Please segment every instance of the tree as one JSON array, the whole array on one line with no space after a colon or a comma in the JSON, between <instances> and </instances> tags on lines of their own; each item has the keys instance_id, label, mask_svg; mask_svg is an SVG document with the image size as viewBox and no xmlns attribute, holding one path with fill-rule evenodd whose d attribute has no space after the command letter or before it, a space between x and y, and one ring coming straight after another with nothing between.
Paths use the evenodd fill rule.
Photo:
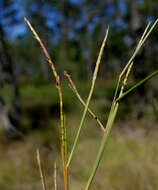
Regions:
<instances>
[{"instance_id":1,"label":"tree","mask_svg":"<svg viewBox=\"0 0 158 190\"><path fill-rule=\"evenodd\" d=\"M49 48L48 40L49 42L49 35L50 31L49 28L46 23L47 23L47 14L50 8L50 4L49 1L36 1L28 0L25 5L25 9L27 13L31 19L31 22L36 24L36 27L42 39ZM47 63L43 54L39 58L39 62L41 62L41 68L43 81L47 83L50 81L49 72L48 64Z\"/></svg>"},{"instance_id":2,"label":"tree","mask_svg":"<svg viewBox=\"0 0 158 190\"><path fill-rule=\"evenodd\" d=\"M0 6L1 15L0 16L0 54L1 60L0 58L1 69L1 73L2 75L0 83L2 84L6 84L7 82L12 85L11 86L12 98L12 110L11 115L8 107L4 101L4 99L1 94L0 96L0 100L1 108L3 113L3 117L5 122L5 128L6 128L9 135L14 136L19 136L19 134L16 129L17 127L17 130L20 126L21 118L21 109L20 100L19 87L17 73L16 63L15 63L12 55L11 52L10 46L7 40L5 33L5 27L8 25L12 26L12 25L17 23L18 21L16 18L16 11L14 7L14 2L8 0L6 1L1 1ZM3 22L5 24L2 24L2 20Z\"/></svg>"}]
</instances>

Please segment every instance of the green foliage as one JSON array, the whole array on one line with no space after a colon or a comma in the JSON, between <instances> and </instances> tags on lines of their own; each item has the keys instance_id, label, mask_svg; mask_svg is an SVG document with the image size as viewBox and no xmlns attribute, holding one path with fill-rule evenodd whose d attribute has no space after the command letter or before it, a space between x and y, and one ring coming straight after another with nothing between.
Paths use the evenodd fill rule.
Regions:
<instances>
[{"instance_id":1,"label":"green foliage","mask_svg":"<svg viewBox=\"0 0 158 190\"><path fill-rule=\"evenodd\" d=\"M112 20L111 45L108 46L107 58L108 62L113 64L107 66L118 72L121 66L119 60L126 60L127 56L127 52L130 39L132 44L136 44L136 39L140 37L138 45L118 78L116 88L113 87L113 80L111 86L104 87L104 83L97 87L93 96L95 101L101 97L106 99L108 104L105 108L109 113L107 117L106 129L103 132L102 139L99 146L94 138L88 142L96 148L97 154L94 164L89 159L90 168L92 167L85 189L89 190L101 160L104 157L103 152L115 120L116 115L118 111L120 100L130 92L158 73L158 71L156 71L126 91L124 90L133 62L137 60L136 55L155 26L158 20L149 28L150 25L148 25L141 38L138 30L141 30L142 25L140 24L136 28L130 24L134 18L131 11L135 5L135 10L138 16L137 21L139 21L140 15L139 8L144 11L150 5L139 6L133 1L131 6L128 1L126 5L129 13L121 13L124 17L121 29L117 29L117 21L119 13L118 10L111 15L112 19L107 15L105 10L101 14L95 11L95 1L88 1L82 2L76 5L69 1L61 1L56 7L60 19L55 22L56 29L59 33L56 42L51 42L48 48L52 49L56 48L54 58L57 63L57 70L61 79L63 75L63 66L70 71L75 71L75 78L79 78L79 90L83 99L86 99L83 113L81 117L79 128L73 144L70 150L70 155L67 154L67 143L63 139L70 135L68 131L66 136L66 123L63 127L63 100L65 103L64 111L68 105L74 112L75 97L70 92L64 82L62 89L62 93L60 87L60 80L56 72L54 65L40 40L31 27L30 27L45 53L47 59L53 71L56 80L59 96L56 91L56 85L47 85L43 86L42 80L47 76L47 66L44 64L42 55L38 56L38 50L30 40L28 36L23 44L28 48L27 53L17 42L16 47L21 48L21 52L22 56L16 56L19 61L25 60L24 65L29 61L30 77L30 81L34 81L34 86L25 84L25 77L20 74L24 85L19 88L24 106L31 107L30 112L37 121L44 115L42 111L40 115L36 114L38 110L43 110L45 109L41 102L48 105L52 104L60 116L61 125L61 144L63 169L65 188L67 190L68 186L67 170L73 155L75 156L75 151L79 136L81 135L81 129L84 124L86 115L89 110L89 106L92 96L96 80L103 51L104 42L102 46L95 67L94 62L97 56L98 42L103 30L104 23L103 21L105 16L108 22ZM140 171L139 167L132 162L128 170L124 167L124 163L130 162L130 159L134 157L129 150L126 154L122 160L123 148L121 145L125 138L119 137L115 143L118 144L119 150L114 151L113 147L110 153L107 152L111 158L111 163L110 167L115 167L114 174L109 172L108 175L112 178L111 183L104 184L104 187L111 185L111 188L124 189L122 188L131 189L129 183L119 184L120 178L115 179L115 175L117 171L124 171L125 176L134 179L132 184L135 189L144 188L148 186L152 186L151 183L145 183L148 176L144 175L144 172ZM27 4L28 11L32 16L32 21L38 24L38 30L42 37L47 42L49 41L50 27L48 23L48 14L45 14L45 10L49 11L54 9L54 4L47 1L46 3L29 1ZM58 141L58 130L54 131L56 135L44 134L39 130L38 136L43 136L44 140L41 145L51 150L50 140ZM122 103L122 112L118 113L121 119L130 111L129 107ZM140 53L139 60L143 61L142 57L149 61L153 51L146 51L145 56ZM91 87L81 80L84 78L83 73L87 78L92 76L94 70ZM5 180L14 185L14 178L2 177L2 185ZM131 31L131 35L126 36L124 31L127 26L124 22L127 22ZM85 178L85 174L89 174L89 167L88 170L84 169L79 172L80 176ZM97 6L108 11L109 8L103 3L98 3ZM101 184L94 183L94 189L103 188ZM19 68L21 73L28 69L27 66ZM126 142L132 150L133 146L129 139ZM9 101L9 93L7 89L3 89ZM44 119L42 125L49 125L48 121ZM60 110L57 111L56 102L59 102ZM118 6L118 4L108 3L112 7ZM32 4L36 5L36 11L32 10ZM79 156L80 165L79 170L81 170L82 160ZM101 68L101 73L105 74L104 67ZM93 14L89 13L89 8L93 9ZM142 71L143 75L147 72L143 67ZM87 146L84 145L82 148L84 153ZM9 167L11 174L15 168ZM111 109L109 103L113 96ZM139 181L139 172L143 177ZM145 185L139 186L141 180ZM117 154L120 159L113 158ZM30 52L31 58L26 54ZM41 123L36 123L37 126L39 127ZM43 63L39 68L39 62ZM135 67L139 70L139 65ZM96 122L98 118L94 116ZM134 146L134 151L138 148ZM30 102L31 106L26 103ZM99 21L95 21L99 17ZM94 40L95 36L98 40ZM76 128L76 120L74 125ZM142 155L146 155L143 151ZM99 107L97 112L100 112ZM76 184L74 189L77 189ZM34 109L34 104L36 108ZM73 181L71 185L73 186Z\"/></svg>"},{"instance_id":2,"label":"green foliage","mask_svg":"<svg viewBox=\"0 0 158 190\"><path fill-rule=\"evenodd\" d=\"M131 28L132 14L131 8L132 4L123 0L119 2L110 1L107 3L104 2L88 1L87 0L75 2L69 0L59 2L55 0L51 1L39 1L27 0L29 1L19 3L14 0L12 1L9 0L0 2L0 7L4 6L2 13L1 20L3 20L1 27L4 32L4 35L9 44L15 47L12 56L16 59L17 67L17 72L20 77L20 82L26 81L25 82L38 84L46 82L44 76L45 70L49 71L43 63L43 56L39 49L36 42L30 38L30 34L22 26L23 19L21 10L25 11L25 14L29 16L33 25L36 27L42 39L46 44L53 59L53 61L57 63L56 66L57 70L62 77L64 68L65 69L72 73L77 80L89 79L89 73L93 71L98 50L105 31L105 27L109 24L111 28L109 39L110 43L108 45L106 53L104 56L104 61L100 69L100 73L99 77L110 75L113 76L113 72L120 70L128 58L131 45L135 45L140 36L147 21L157 19L157 6L156 1L151 2L147 1L138 2L135 10L140 20L138 30L137 32ZM146 70L150 72L152 68L156 68L156 50L157 52L156 40L157 33L155 31L143 50L143 60L144 68L140 72L140 76ZM20 36L15 36L12 42L9 37L10 26L12 26L13 34L19 24L24 31ZM140 70L139 64L135 64L136 69ZM135 62L140 62L138 58ZM152 45L152 49L148 47Z\"/></svg>"}]
</instances>

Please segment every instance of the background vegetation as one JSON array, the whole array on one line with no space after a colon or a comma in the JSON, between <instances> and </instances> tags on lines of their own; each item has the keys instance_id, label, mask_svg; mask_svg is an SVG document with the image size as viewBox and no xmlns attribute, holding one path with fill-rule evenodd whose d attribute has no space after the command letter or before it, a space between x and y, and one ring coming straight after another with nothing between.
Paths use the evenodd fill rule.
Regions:
<instances>
[{"instance_id":1,"label":"background vegetation","mask_svg":"<svg viewBox=\"0 0 158 190\"><path fill-rule=\"evenodd\" d=\"M40 179L35 158L35 148L40 147L45 172L47 176L47 183L51 188L53 183L53 161L60 159L56 156L60 149L59 143L60 139L59 124L59 114L58 95L56 90L55 81L38 44L32 37L23 20L23 16L27 16L36 29L48 48L49 52L55 63L58 72L62 81L64 105L70 147L78 125L80 116L83 108L77 100L64 77L64 70L68 71L72 76L83 98L86 98L90 87L90 82L101 43L108 25L110 29L108 43L104 53L91 106L100 119L105 123L107 118L116 84L118 74L133 52L135 46L140 38L147 23L155 20L158 16L158 8L157 1L127 0L115 1L61 0L62 1L32 0L23 1L17 0L0 0L0 108L1 118L0 145L1 149L0 154L1 163L0 168L0 188L6 190L11 188L16 190L21 189L41 189ZM157 146L157 130L158 96L157 77L139 88L133 95L126 98L121 105L113 132L94 184L93 189L144 189L158 189L157 176L158 171ZM70 185L74 189L83 189L93 163L101 134L95 122L89 117L86 121L85 128L81 135L78 150L72 162L74 167L69 169L73 180ZM157 68L157 26L137 56L134 61L134 69L127 88L143 78ZM57 165L58 169L58 182L62 189L60 161ZM77 155L85 155L83 160Z\"/></svg>"}]
</instances>

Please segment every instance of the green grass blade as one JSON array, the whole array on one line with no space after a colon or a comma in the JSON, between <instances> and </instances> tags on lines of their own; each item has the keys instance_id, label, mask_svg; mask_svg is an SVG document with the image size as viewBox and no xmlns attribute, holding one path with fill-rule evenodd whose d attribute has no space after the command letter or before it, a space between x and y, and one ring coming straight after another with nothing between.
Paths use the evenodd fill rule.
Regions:
<instances>
[{"instance_id":1,"label":"green grass blade","mask_svg":"<svg viewBox=\"0 0 158 190\"><path fill-rule=\"evenodd\" d=\"M68 168L71 161L72 157L72 156L76 147L78 140L82 127L84 123L85 118L89 105L91 99L95 84L99 68L103 52L107 39L108 35L109 27L106 32L106 34L101 47L98 58L96 64L92 80L91 88L87 99L83 114L81 120L77 134L75 138L73 146L68 160L67 166Z\"/></svg>"},{"instance_id":2,"label":"green grass blade","mask_svg":"<svg viewBox=\"0 0 158 190\"><path fill-rule=\"evenodd\" d=\"M151 27L148 32L145 36L141 43L143 45L146 40L156 25L158 23L158 19L156 19L156 20Z\"/></svg>"},{"instance_id":3,"label":"green grass blade","mask_svg":"<svg viewBox=\"0 0 158 190\"><path fill-rule=\"evenodd\" d=\"M130 64L134 59L140 49L146 40L147 38L150 34L156 25L158 21L158 18L153 24L150 29L149 28L150 24L150 22L145 29L143 34L135 50L133 54L129 60L127 64L124 68L121 74L122 76L125 71L126 71ZM149 29L149 31L147 30Z\"/></svg>"},{"instance_id":4,"label":"green grass blade","mask_svg":"<svg viewBox=\"0 0 158 190\"><path fill-rule=\"evenodd\" d=\"M108 130L105 130L104 135L101 141L101 142L97 156L97 157L94 164L92 171L87 183L85 190L89 190L91 184L96 172L100 162L104 149L105 145L107 141L112 127L115 119L118 108L118 104L119 106L118 102L116 105L112 105L112 109L110 114L109 117L106 128Z\"/></svg>"},{"instance_id":5,"label":"green grass blade","mask_svg":"<svg viewBox=\"0 0 158 190\"><path fill-rule=\"evenodd\" d=\"M117 97L116 101L120 101L122 99L132 91L138 87L152 78L157 75L158 75L158 70L155 71L142 80L137 83L125 92L118 98Z\"/></svg>"},{"instance_id":6,"label":"green grass blade","mask_svg":"<svg viewBox=\"0 0 158 190\"><path fill-rule=\"evenodd\" d=\"M137 54L139 50L145 41L144 39L147 39L148 36L156 24L157 23L157 19L154 24L152 26L148 33L147 34L147 30L149 26L149 25L147 26L135 51L134 52L134 53L123 70L119 77L115 93L113 102L111 108L107 123L105 131L103 136L101 142L96 159L93 166L92 171L88 180L85 190L89 190L90 186L92 182L98 167L104 150L104 148L108 139L110 132L116 117L117 112L119 107L119 103L115 100L119 87L120 81L124 74L125 72L126 74L123 81L119 95L119 99L122 96L125 85L133 64L133 60L134 58ZM158 72L154 72L154 77L157 73ZM150 78L152 77L151 75ZM149 79L149 76L148 77Z\"/></svg>"},{"instance_id":7,"label":"green grass blade","mask_svg":"<svg viewBox=\"0 0 158 190\"><path fill-rule=\"evenodd\" d=\"M68 151L67 138L66 124L66 115L64 115L64 141L65 155L65 160L67 164Z\"/></svg>"},{"instance_id":8,"label":"green grass blade","mask_svg":"<svg viewBox=\"0 0 158 190\"><path fill-rule=\"evenodd\" d=\"M118 92L120 80L120 78L119 78L116 88L113 101L110 112L107 123L106 128L104 133L104 137L103 135L102 139L97 156L97 157L94 164L91 174L87 183L86 188L85 190L88 190L91 184L96 172L100 162L104 149L105 145L107 141L112 127L118 110L119 105L116 101L116 96ZM129 67L124 78L119 95L120 97L122 94L124 89L129 75L133 64L133 61L129 66Z\"/></svg>"}]
</instances>

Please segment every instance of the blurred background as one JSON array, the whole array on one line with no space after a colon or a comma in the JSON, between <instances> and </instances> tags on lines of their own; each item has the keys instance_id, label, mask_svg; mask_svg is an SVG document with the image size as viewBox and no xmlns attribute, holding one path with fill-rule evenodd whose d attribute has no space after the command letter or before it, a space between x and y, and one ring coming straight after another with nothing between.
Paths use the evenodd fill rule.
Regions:
<instances>
[{"instance_id":1,"label":"blurred background","mask_svg":"<svg viewBox=\"0 0 158 190\"><path fill-rule=\"evenodd\" d=\"M40 148L43 165L49 187L53 188L53 166L54 160L59 160L57 164L59 189L63 189L62 176L59 156L60 152L59 105L59 100L54 78L39 45L34 38L23 19L24 15L28 18L44 42L51 56L62 82L63 93L69 148L70 148L78 127L83 108L71 90L64 75L64 70L68 71L82 96L85 100L89 91L93 72L100 47L108 25L110 26L108 42L103 55L96 86L90 106L105 125L118 77L120 72L132 54L147 24L158 18L158 0L140 0L122 0L118 1L114 0L101 1L95 0L51 0L0 0L0 140L0 188L4 190L30 190L41 188L40 179L35 154L36 147ZM158 148L157 144L158 132L157 124L158 120L158 88L157 83L158 77L155 77L126 98L121 104L117 119L102 162L93 185L93 189L106 189L115 190L128 189L147 190L158 189ZM88 115L70 170L71 180L70 185L74 190L83 189L91 169L101 137L101 131L94 120ZM157 25L134 61L134 65L127 88L138 82L157 68L158 39ZM94 151L86 151L93 146Z\"/></svg>"}]
</instances>

